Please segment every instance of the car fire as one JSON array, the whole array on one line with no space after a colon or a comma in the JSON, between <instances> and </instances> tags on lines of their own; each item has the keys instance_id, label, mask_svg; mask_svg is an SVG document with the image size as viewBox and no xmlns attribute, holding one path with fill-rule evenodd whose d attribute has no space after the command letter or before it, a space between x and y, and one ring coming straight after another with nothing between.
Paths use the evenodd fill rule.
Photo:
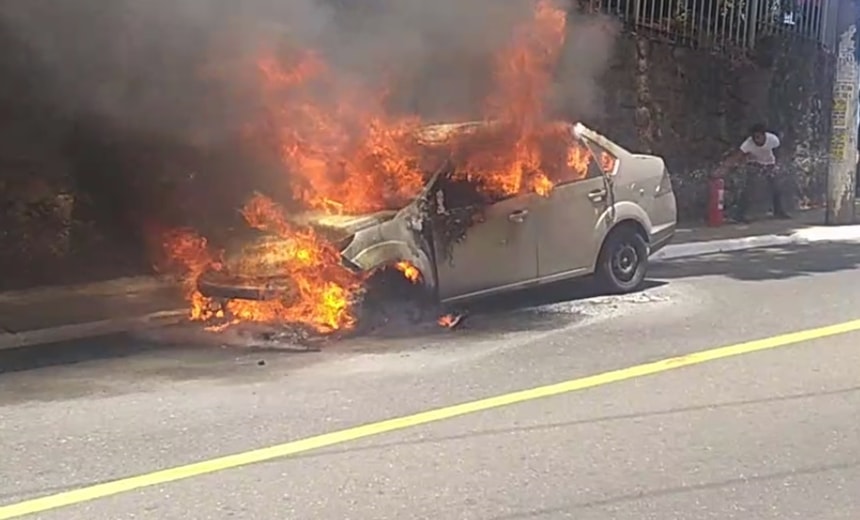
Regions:
<instances>
[{"instance_id":1,"label":"car fire","mask_svg":"<svg viewBox=\"0 0 860 520\"><path fill-rule=\"evenodd\" d=\"M582 125L553 120L544 104L552 85L552 72L565 41L566 13L550 0L536 0L531 17L517 27L508 45L495 53L495 87L486 100L482 120L431 124L415 116L394 114L386 110L384 92L341 81L319 53L308 50L286 56L270 55L259 58L260 95L268 114L259 134L276 146L298 212L258 192L241 211L249 230L223 251L212 250L205 239L191 230L174 230L162 242L172 265L184 272L191 319L206 322L216 331L242 321L302 325L320 336L354 329L359 321L357 307L367 291L369 280L382 271L393 272L438 302L452 303L497 290L604 269L598 264L633 266L629 280L609 268L618 290L634 290L641 282L648 253L664 244L674 231L674 199L662 159L630 153ZM583 248L601 258L585 267L559 264L543 276L536 263L538 240L534 219L549 218L565 221L579 211L588 226L604 225L591 217L627 212L625 204L597 209L615 200L614 176L621 182L621 172L638 172L637 185L648 186L653 196L672 195L663 212L641 225L632 215L627 225L601 232L600 244ZM590 208L550 197L561 186L575 186L566 193L589 187ZM461 321L459 315L446 313L437 322L452 329ZM613 251L601 252L608 232ZM568 263L587 257L561 254ZM627 255L615 259L615 248Z\"/></svg>"}]
</instances>

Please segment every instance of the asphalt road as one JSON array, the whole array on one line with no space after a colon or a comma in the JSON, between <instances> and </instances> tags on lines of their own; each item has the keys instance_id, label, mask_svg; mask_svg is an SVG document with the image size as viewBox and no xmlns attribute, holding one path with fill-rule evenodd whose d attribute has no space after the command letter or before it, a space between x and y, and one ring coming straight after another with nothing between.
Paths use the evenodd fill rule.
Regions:
<instances>
[{"instance_id":1,"label":"asphalt road","mask_svg":"<svg viewBox=\"0 0 860 520\"><path fill-rule=\"evenodd\" d=\"M584 297L581 288L517 295L471 316L460 329L449 331L426 327L394 327L395 332L328 345L320 352L300 353L251 347L235 334L213 338L182 329L147 338L119 338L3 354L0 364L0 519L5 505L122 478L441 407L711 349L860 318L860 245L817 244L691 259L654 266L652 286L643 293L622 297ZM318 450L126 492L32 515L46 519L145 518L171 519L238 518L667 519L860 518L860 332L852 332L671 370L335 444Z\"/></svg>"}]
</instances>

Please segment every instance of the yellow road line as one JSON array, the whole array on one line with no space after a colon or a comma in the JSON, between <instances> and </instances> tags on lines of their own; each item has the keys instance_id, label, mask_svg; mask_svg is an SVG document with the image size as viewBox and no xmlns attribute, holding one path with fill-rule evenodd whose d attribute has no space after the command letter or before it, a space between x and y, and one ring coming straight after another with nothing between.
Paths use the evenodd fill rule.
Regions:
<instances>
[{"instance_id":1,"label":"yellow road line","mask_svg":"<svg viewBox=\"0 0 860 520\"><path fill-rule=\"evenodd\" d=\"M157 471L90 486L0 507L0 520L5 520L42 512L131 491L275 459L377 435L474 413L659 373L716 360L785 346L860 330L860 319L839 324L766 338L694 353L581 378L418 413L319 435L264 448Z\"/></svg>"}]
</instances>

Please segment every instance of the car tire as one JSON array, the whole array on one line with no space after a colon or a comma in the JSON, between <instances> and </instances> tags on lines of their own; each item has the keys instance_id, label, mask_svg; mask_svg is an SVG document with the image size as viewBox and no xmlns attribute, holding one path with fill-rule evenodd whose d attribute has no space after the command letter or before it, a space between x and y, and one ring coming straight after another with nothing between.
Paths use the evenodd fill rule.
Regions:
<instances>
[{"instance_id":1,"label":"car tire","mask_svg":"<svg viewBox=\"0 0 860 520\"><path fill-rule=\"evenodd\" d=\"M596 273L601 289L612 294L624 294L634 292L642 288L648 270L648 245L644 237L635 228L624 226L611 231L604 244L599 255Z\"/></svg>"},{"instance_id":2,"label":"car tire","mask_svg":"<svg viewBox=\"0 0 860 520\"><path fill-rule=\"evenodd\" d=\"M412 283L392 267L378 270L365 284L366 292L359 308L359 325L364 332L371 332L376 329L391 325L392 320L404 327L420 323L428 318L432 305L423 286Z\"/></svg>"}]
</instances>

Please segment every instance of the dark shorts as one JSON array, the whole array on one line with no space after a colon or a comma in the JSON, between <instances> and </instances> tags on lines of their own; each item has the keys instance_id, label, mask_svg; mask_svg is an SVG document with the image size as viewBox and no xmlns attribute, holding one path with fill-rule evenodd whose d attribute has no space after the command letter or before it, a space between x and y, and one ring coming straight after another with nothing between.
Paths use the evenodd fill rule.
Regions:
<instances>
[{"instance_id":1,"label":"dark shorts","mask_svg":"<svg viewBox=\"0 0 860 520\"><path fill-rule=\"evenodd\" d=\"M780 184L779 171L776 165L765 165L757 163L747 163L744 167L742 177L738 187L740 192L738 196L736 211L737 218L741 219L745 219L751 202L752 192L752 188L759 178L765 179L765 185L769 193L769 197L772 209L775 215L786 215L782 199L782 190Z\"/></svg>"},{"instance_id":2,"label":"dark shorts","mask_svg":"<svg viewBox=\"0 0 860 520\"><path fill-rule=\"evenodd\" d=\"M773 178L778 172L777 166L775 164L771 165L766 165L758 163L751 163L753 162L745 164L745 174L755 176L760 176L768 178Z\"/></svg>"}]
</instances>

